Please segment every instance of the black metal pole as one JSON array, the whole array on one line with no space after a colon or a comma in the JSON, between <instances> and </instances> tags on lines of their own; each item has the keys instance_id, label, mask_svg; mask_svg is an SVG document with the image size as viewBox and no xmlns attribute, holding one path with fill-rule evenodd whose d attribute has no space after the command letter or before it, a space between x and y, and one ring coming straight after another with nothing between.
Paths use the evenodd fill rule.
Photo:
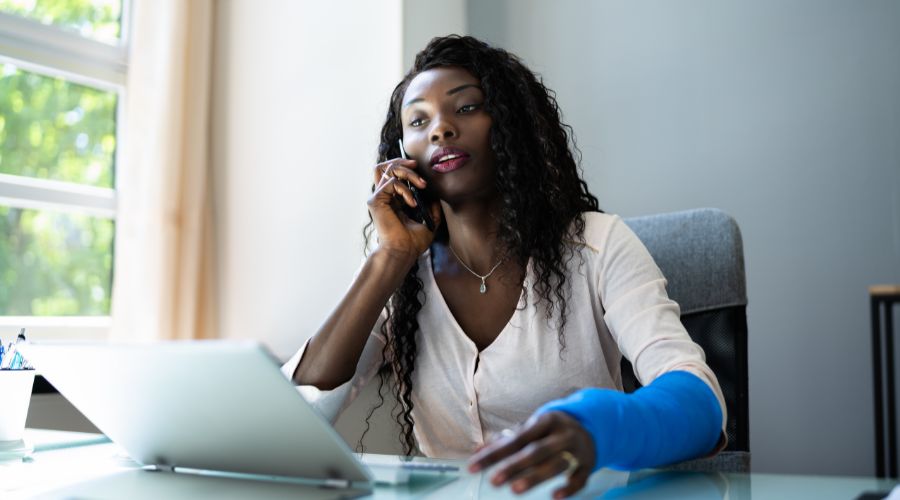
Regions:
<instances>
[{"instance_id":1,"label":"black metal pole","mask_svg":"<svg viewBox=\"0 0 900 500\"><path fill-rule=\"evenodd\" d=\"M885 478L884 440L882 372L881 361L880 316L879 303L876 297L870 297L871 308L872 340L874 400L875 434L876 478Z\"/></svg>"},{"instance_id":2,"label":"black metal pole","mask_svg":"<svg viewBox=\"0 0 900 500\"><path fill-rule=\"evenodd\" d=\"M888 441L888 477L892 479L898 479L898 471L896 406L896 400L894 368L893 326L892 309L892 300L886 299L881 302L884 304L885 324L884 332L886 341L885 344L887 372L886 373L887 381L886 385L887 397Z\"/></svg>"}]
</instances>

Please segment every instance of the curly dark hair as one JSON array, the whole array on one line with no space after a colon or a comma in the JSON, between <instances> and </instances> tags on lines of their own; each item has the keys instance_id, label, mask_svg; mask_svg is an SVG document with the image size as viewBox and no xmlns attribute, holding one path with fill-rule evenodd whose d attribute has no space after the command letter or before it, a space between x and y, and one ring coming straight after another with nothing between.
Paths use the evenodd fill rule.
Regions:
<instances>
[{"instance_id":1,"label":"curly dark hair","mask_svg":"<svg viewBox=\"0 0 900 500\"><path fill-rule=\"evenodd\" d=\"M571 127L562 122L554 92L544 86L542 79L526 67L517 56L468 36L451 35L433 39L416 57L413 66L393 91L378 150L378 163L400 156L398 141L402 136L401 104L408 85L415 76L429 69L450 66L464 68L479 79L485 96L484 108L492 119L490 142L497 168L495 183L500 199L498 240L505 257L525 266L531 258L535 279L534 292L545 305L548 322L557 307L560 319L558 333L562 349L565 345L563 336L570 285L566 282L565 266L571 255L566 240L574 238L582 241L585 222L581 214L587 211L600 211L597 198L591 194L581 175L580 153L575 145ZM383 353L390 362L380 372L379 401L366 418L366 432L369 427L369 418L384 402L383 390L389 378L394 382L392 388L395 403L392 414L401 427L400 441L407 456L416 452L416 443L413 433L412 375L415 368L416 354L417 315L424 301L423 283L418 276L419 266L415 263L388 303L388 318L382 326L382 332L388 340ZM443 224L436 229L435 241L447 243L449 235ZM371 221L364 229L367 249L371 241L373 225Z\"/></svg>"}]
</instances>

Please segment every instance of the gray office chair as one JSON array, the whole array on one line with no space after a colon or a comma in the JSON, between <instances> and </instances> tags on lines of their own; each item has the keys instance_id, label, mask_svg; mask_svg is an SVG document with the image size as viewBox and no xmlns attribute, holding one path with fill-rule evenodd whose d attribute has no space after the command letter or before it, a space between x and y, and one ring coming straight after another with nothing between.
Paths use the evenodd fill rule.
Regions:
<instances>
[{"instance_id":1,"label":"gray office chair","mask_svg":"<svg viewBox=\"0 0 900 500\"><path fill-rule=\"evenodd\" d=\"M681 306L681 321L690 335L705 351L708 364L718 377L728 409L726 429L728 444L724 452L715 458L689 462L675 467L696 470L716 470L724 472L747 472L750 467L746 304L747 300L743 252L741 233L734 219L718 209L696 209L686 211L639 217L626 218L625 222L644 243L667 279L668 295ZM631 392L639 386L630 363L623 359L622 376L626 391Z\"/></svg>"}]
</instances>

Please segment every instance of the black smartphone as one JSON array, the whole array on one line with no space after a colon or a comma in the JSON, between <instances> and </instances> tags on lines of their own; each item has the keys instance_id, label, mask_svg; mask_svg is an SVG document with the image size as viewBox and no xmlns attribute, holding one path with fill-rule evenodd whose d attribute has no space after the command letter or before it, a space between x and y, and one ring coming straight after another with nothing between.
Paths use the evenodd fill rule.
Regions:
<instances>
[{"instance_id":1,"label":"black smartphone","mask_svg":"<svg viewBox=\"0 0 900 500\"><path fill-rule=\"evenodd\" d=\"M412 194L416 202L416 207L411 207L404 203L403 208L404 213L411 219L425 225L430 231L435 232L435 225L430 213L430 200L427 190L420 190L407 181L406 183ZM408 159L403 145L402 138L399 142L401 158Z\"/></svg>"}]
</instances>

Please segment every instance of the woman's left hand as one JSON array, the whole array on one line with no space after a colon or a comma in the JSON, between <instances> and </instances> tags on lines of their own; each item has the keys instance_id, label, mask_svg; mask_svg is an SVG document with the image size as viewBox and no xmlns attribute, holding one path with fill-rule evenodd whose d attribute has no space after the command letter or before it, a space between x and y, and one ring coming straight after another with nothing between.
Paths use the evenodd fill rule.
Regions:
<instances>
[{"instance_id":1,"label":"woman's left hand","mask_svg":"<svg viewBox=\"0 0 900 500\"><path fill-rule=\"evenodd\" d=\"M578 421L565 413L557 411L550 411L539 416L533 417L517 430L499 437L474 454L469 461L469 472L476 472L503 461L491 477L491 483L496 487L510 482L513 493L522 493L542 482L564 472L568 472L568 479L565 485L553 493L554 498L568 497L583 488L594 467L596 458L593 438Z\"/></svg>"}]
</instances>

